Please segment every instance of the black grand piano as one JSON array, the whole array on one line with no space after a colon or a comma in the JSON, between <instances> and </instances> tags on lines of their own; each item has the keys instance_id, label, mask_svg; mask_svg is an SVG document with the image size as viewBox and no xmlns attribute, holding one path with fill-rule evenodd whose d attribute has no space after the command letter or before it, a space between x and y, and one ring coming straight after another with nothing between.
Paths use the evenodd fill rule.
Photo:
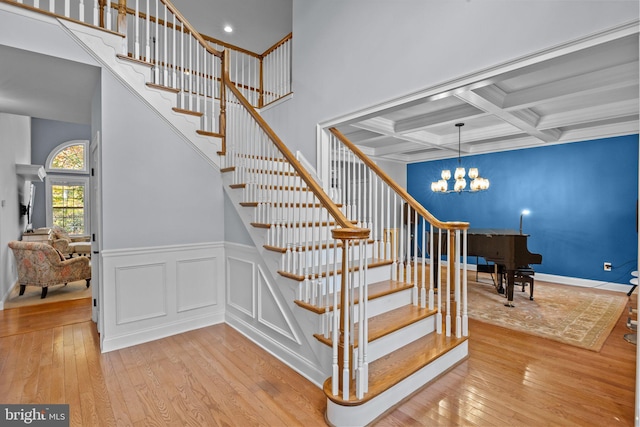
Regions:
<instances>
[{"instance_id":1,"label":"black grand piano","mask_svg":"<svg viewBox=\"0 0 640 427\"><path fill-rule=\"evenodd\" d=\"M527 245L527 235L514 230L494 229L469 229L467 233L468 250L466 255L481 257L489 262L493 262L500 273L498 277L498 292L504 292L502 281L502 271L506 276L506 285L507 306L513 306L513 293L516 276L533 274L530 264L542 264L542 255L529 252ZM531 282L531 299L533 299L533 287Z\"/></svg>"}]
</instances>

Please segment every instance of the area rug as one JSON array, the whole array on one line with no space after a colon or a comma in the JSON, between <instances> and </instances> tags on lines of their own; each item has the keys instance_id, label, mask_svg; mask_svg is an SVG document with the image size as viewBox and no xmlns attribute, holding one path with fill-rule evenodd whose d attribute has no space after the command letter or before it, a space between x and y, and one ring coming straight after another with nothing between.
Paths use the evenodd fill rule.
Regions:
<instances>
[{"instance_id":1,"label":"area rug","mask_svg":"<svg viewBox=\"0 0 640 427\"><path fill-rule=\"evenodd\" d=\"M629 298L624 294L611 291L590 289L536 281L534 288L534 300L529 300L528 287L525 292L521 292L521 286L516 285L514 292L514 308L505 307L506 298L497 293L492 283L481 283L469 281L468 288L468 314L470 318L511 329L516 330L594 351L600 351L604 343L626 307Z\"/></svg>"},{"instance_id":2,"label":"area rug","mask_svg":"<svg viewBox=\"0 0 640 427\"><path fill-rule=\"evenodd\" d=\"M5 309L42 304L53 302L86 298L90 298L92 295L91 287L87 288L85 280L70 282L66 286L62 284L49 287L47 295L45 299L41 299L41 287L27 286L23 295L19 296L19 284L14 287L4 304Z\"/></svg>"}]
</instances>

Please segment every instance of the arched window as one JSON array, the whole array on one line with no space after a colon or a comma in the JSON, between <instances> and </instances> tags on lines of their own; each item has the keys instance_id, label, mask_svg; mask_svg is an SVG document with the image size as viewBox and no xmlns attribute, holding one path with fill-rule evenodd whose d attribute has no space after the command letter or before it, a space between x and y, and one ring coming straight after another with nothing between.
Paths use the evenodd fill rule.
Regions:
<instances>
[{"instance_id":1,"label":"arched window","mask_svg":"<svg viewBox=\"0 0 640 427\"><path fill-rule=\"evenodd\" d=\"M60 145L53 150L48 157L46 167L48 172L81 173L88 173L87 162L87 154L88 140L74 140L72 141L68 141Z\"/></svg>"},{"instance_id":2,"label":"arched window","mask_svg":"<svg viewBox=\"0 0 640 427\"><path fill-rule=\"evenodd\" d=\"M57 225L63 228L73 235L80 235L88 233L89 210L88 193L89 184L87 154L89 141L83 140L76 140L63 143L53 149L47 159L46 168L48 173L46 178L47 218L47 224Z\"/></svg>"}]
</instances>

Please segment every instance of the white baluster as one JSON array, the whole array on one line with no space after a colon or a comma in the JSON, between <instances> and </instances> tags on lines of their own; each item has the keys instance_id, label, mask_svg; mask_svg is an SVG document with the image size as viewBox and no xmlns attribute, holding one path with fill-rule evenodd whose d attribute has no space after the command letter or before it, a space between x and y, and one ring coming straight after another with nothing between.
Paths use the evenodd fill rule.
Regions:
<instances>
[{"instance_id":1,"label":"white baluster","mask_svg":"<svg viewBox=\"0 0 640 427\"><path fill-rule=\"evenodd\" d=\"M451 272L454 268L452 261L454 260L455 254L452 253L451 243L451 230L447 230L447 235L447 276L445 293L446 295L446 307L445 330L445 334L447 337L451 336L451 297L450 299L451 291Z\"/></svg>"},{"instance_id":2,"label":"white baluster","mask_svg":"<svg viewBox=\"0 0 640 427\"><path fill-rule=\"evenodd\" d=\"M413 250L413 284L414 282L413 290L413 302L416 307L419 303L418 294L419 287L418 289L418 215L416 210L414 210L414 218L413 222L414 226L413 235L413 241L414 245Z\"/></svg>"},{"instance_id":3,"label":"white baluster","mask_svg":"<svg viewBox=\"0 0 640 427\"><path fill-rule=\"evenodd\" d=\"M84 0L80 0L79 9L79 21L84 22L84 17L85 11L84 4Z\"/></svg>"},{"instance_id":4,"label":"white baluster","mask_svg":"<svg viewBox=\"0 0 640 427\"><path fill-rule=\"evenodd\" d=\"M158 36L159 32L159 21L158 23L159 15L159 3L158 5L159 0L155 0L155 11L156 21L154 26L155 28L153 42L154 46L154 50L153 55L154 53L154 83L160 84L159 77L159 67L160 61L158 55L158 46L159 40Z\"/></svg>"},{"instance_id":5,"label":"white baluster","mask_svg":"<svg viewBox=\"0 0 640 427\"><path fill-rule=\"evenodd\" d=\"M438 257L436 265L438 278L436 286L438 287L437 300L436 330L437 334L442 334L442 302L441 298L442 294L442 282L441 278L442 268L441 270L442 262L441 252L442 250L442 230L438 228ZM433 287L431 291L433 291ZM433 231L432 236L433 238Z\"/></svg>"},{"instance_id":6,"label":"white baluster","mask_svg":"<svg viewBox=\"0 0 640 427\"><path fill-rule=\"evenodd\" d=\"M146 12L145 21L145 61L151 62L151 53L150 42L151 38L150 31L150 17L151 13L149 0L146 0L146 5L145 14Z\"/></svg>"},{"instance_id":7,"label":"white baluster","mask_svg":"<svg viewBox=\"0 0 640 427\"><path fill-rule=\"evenodd\" d=\"M95 26L99 26L100 22L99 23L100 19L99 15L100 9L99 0L94 0L93 15L93 22Z\"/></svg>"},{"instance_id":8,"label":"white baluster","mask_svg":"<svg viewBox=\"0 0 640 427\"><path fill-rule=\"evenodd\" d=\"M342 298L343 303L341 308L344 319L343 327L344 331L343 341L342 344L344 349L350 349L350 313L351 309L349 305L350 302L349 297L350 282L349 284L350 275L348 273L348 262L347 265L342 265L342 281L347 283L342 293L344 295ZM342 384L343 384L342 397L345 401L349 399L350 368L349 365L350 351L343 351L343 361ZM350 240L345 240L343 250L346 250L347 256L342 258L347 261L351 252L350 249Z\"/></svg>"},{"instance_id":9,"label":"white baluster","mask_svg":"<svg viewBox=\"0 0 640 427\"><path fill-rule=\"evenodd\" d=\"M168 8L164 5L163 43L163 54L162 59L164 64L163 67L163 84L166 86L171 86L168 82L168 69L169 65L168 50L167 52L168 46L168 33L169 29L168 22ZM200 72L196 68L196 73ZM195 46L198 46L197 42Z\"/></svg>"},{"instance_id":10,"label":"white baluster","mask_svg":"<svg viewBox=\"0 0 640 427\"><path fill-rule=\"evenodd\" d=\"M456 264L455 271L456 274L455 279L455 293L456 317L455 321L456 325L456 337L459 338L462 336L461 313L461 281L460 254L461 254L460 250L461 246L460 237L460 230L456 230L455 233L456 244L455 263Z\"/></svg>"},{"instance_id":11,"label":"white baluster","mask_svg":"<svg viewBox=\"0 0 640 427\"><path fill-rule=\"evenodd\" d=\"M177 65L176 42L177 30L176 19L176 15L172 13L172 32L171 30L172 38L172 50L171 63L172 67L171 82L171 88L177 88L177 81L176 83L177 76Z\"/></svg>"},{"instance_id":12,"label":"white baluster","mask_svg":"<svg viewBox=\"0 0 640 427\"><path fill-rule=\"evenodd\" d=\"M140 51L139 32L140 34L139 27L139 0L136 0L135 3L134 27L134 59L140 59Z\"/></svg>"},{"instance_id":13,"label":"white baluster","mask_svg":"<svg viewBox=\"0 0 640 427\"><path fill-rule=\"evenodd\" d=\"M106 19L105 26L106 24L106 29L111 30L112 30L112 25L111 6L111 2L107 0L106 5L106 11L105 13Z\"/></svg>"},{"instance_id":14,"label":"white baluster","mask_svg":"<svg viewBox=\"0 0 640 427\"><path fill-rule=\"evenodd\" d=\"M463 305L462 324L462 336L468 336L469 332L468 331L468 294L467 285L468 287L467 278L467 259L468 249L467 245L468 241L467 230L466 228L463 232L463 246L462 250L463 268L462 300Z\"/></svg>"},{"instance_id":15,"label":"white baluster","mask_svg":"<svg viewBox=\"0 0 640 427\"><path fill-rule=\"evenodd\" d=\"M426 307L426 268L426 251L425 253L426 245L425 239L426 237L426 221L424 217L420 217L422 221L421 250L422 257L421 260L421 289L420 294L421 298L420 305L423 309ZM431 298L429 303L432 304Z\"/></svg>"}]
</instances>

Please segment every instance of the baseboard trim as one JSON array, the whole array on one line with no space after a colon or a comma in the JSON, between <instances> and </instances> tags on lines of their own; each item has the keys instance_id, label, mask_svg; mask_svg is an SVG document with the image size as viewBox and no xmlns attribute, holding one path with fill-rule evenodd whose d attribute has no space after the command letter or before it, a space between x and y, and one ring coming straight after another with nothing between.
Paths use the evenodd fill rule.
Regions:
<instances>
[{"instance_id":1,"label":"baseboard trim","mask_svg":"<svg viewBox=\"0 0 640 427\"><path fill-rule=\"evenodd\" d=\"M104 353L129 347L187 332L197 329L218 324L225 322L225 314L219 313L188 319L145 329L138 330L133 333L110 337L105 339L102 343L100 352Z\"/></svg>"},{"instance_id":2,"label":"baseboard trim","mask_svg":"<svg viewBox=\"0 0 640 427\"><path fill-rule=\"evenodd\" d=\"M245 337L266 351L274 357L280 360L292 369L320 388L329 375L318 369L318 367L273 339L233 314L227 309L225 323L229 326L235 329Z\"/></svg>"}]
</instances>

